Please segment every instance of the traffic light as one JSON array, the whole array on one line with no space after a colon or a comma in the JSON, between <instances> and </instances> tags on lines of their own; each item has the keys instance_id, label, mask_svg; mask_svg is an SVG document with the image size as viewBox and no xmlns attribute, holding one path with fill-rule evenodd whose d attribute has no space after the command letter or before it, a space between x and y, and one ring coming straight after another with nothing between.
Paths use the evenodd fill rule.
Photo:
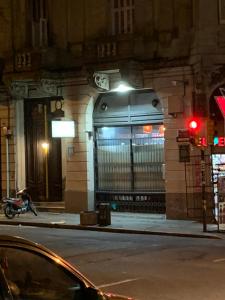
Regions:
<instances>
[{"instance_id":1,"label":"traffic light","mask_svg":"<svg viewBox=\"0 0 225 300\"><path fill-rule=\"evenodd\" d=\"M192 118L187 121L187 127L189 132L190 142L191 143L194 145L199 146L199 139L200 135L199 135L201 127L202 127L202 123L200 119L196 118Z\"/></svg>"},{"instance_id":2,"label":"traffic light","mask_svg":"<svg viewBox=\"0 0 225 300\"><path fill-rule=\"evenodd\" d=\"M188 127L189 131L190 131L194 133L198 132L200 128L201 122L200 124L200 120L196 118L191 118L193 119L188 120Z\"/></svg>"}]
</instances>

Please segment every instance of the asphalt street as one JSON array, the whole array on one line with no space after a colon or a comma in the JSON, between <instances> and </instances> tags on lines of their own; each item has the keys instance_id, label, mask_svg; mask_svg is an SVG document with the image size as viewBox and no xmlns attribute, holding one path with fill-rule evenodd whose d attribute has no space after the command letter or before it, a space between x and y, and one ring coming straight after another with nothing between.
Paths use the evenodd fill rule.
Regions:
<instances>
[{"instance_id":1,"label":"asphalt street","mask_svg":"<svg viewBox=\"0 0 225 300\"><path fill-rule=\"evenodd\" d=\"M225 293L225 240L187 238L179 237L154 236L144 235L96 232L86 231L16 226L10 226L0 225L1 234L10 234L22 236L33 240L42 244L61 255L74 265L85 275L105 291L110 291L131 296L141 300L148 299L159 300L188 300L192 299L197 300L220 300L224 299Z\"/></svg>"}]
</instances>

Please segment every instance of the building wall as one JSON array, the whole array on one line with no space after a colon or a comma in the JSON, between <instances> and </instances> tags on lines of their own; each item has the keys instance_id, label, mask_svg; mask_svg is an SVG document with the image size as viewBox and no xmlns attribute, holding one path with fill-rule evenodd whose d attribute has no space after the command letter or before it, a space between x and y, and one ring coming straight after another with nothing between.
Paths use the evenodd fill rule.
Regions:
<instances>
[{"instance_id":1,"label":"building wall","mask_svg":"<svg viewBox=\"0 0 225 300\"><path fill-rule=\"evenodd\" d=\"M179 162L179 157L178 144L176 141L177 134L179 129L185 129L186 127L184 115L187 115L191 113L192 92L193 88L192 81L193 83L192 73L190 67L181 68L172 68L153 70L149 70L144 73L145 82L145 86L152 86L159 96L163 104L164 112L165 138L165 178L166 200L166 214L168 218L187 218L186 193L185 167L184 163ZM170 107L174 108L173 102L177 100L183 104L178 109L174 110L174 114L168 114L172 111ZM188 81L188 86L184 86L184 81ZM175 86L172 82L180 80Z\"/></svg>"},{"instance_id":2,"label":"building wall","mask_svg":"<svg viewBox=\"0 0 225 300\"><path fill-rule=\"evenodd\" d=\"M206 0L141 0L135 1L135 28L133 34L113 37L111 33L111 17L109 1L75 0L48 0L48 24L49 46L42 49L32 49L28 5L27 0L2 0L0 6L0 27L4 29L0 33L0 56L5 59L4 82L8 87L18 81L25 85L24 89L21 94L12 97L15 101L27 95L27 88L32 82L41 84L42 92L37 91L36 95L41 96L44 89L45 95L63 95L66 117L76 120L77 130L75 140L63 140L63 147L64 159L63 163L64 197L67 211L79 211L93 208L94 190L92 118L93 106L98 94L98 90L91 85L94 71L110 71L115 73L110 78L121 78L130 80L138 74L142 87L149 88L154 88L163 103L166 130L165 137L166 186L167 218L187 218L185 170L183 163L179 163L178 148L176 137L178 129L185 129L185 118L192 114L193 93L205 95L205 106L208 106L208 100L214 89L224 82L224 59L225 35L224 24L219 24L218 13L218 1ZM12 186L23 184L23 180L14 182L14 176L20 171L20 176L24 176L24 168L19 164L15 167L20 156L17 152L22 150L22 145L18 148L18 130L11 140L10 155ZM10 123L7 123L8 113L5 105L0 105L1 128L5 124L13 128L19 108L16 104L16 111L12 108ZM2 137L1 149L2 167L2 184L4 192L6 187L6 163L4 138ZM104 45L116 43L116 54L106 52L104 57L99 57L97 49L99 45ZM42 80L53 81L48 90L42 86ZM180 105L179 111L171 112L174 102ZM23 58L24 53L27 55L25 61L17 60ZM27 57L31 57L30 65ZM176 86L171 82L177 82ZM18 94L15 87L14 92Z\"/></svg>"},{"instance_id":3,"label":"building wall","mask_svg":"<svg viewBox=\"0 0 225 300\"><path fill-rule=\"evenodd\" d=\"M0 23L1 30L0 35L0 40L1 44L0 51L0 56L4 56L8 55L11 50L11 12L10 1L2 1L0 5L1 14Z\"/></svg>"},{"instance_id":4,"label":"building wall","mask_svg":"<svg viewBox=\"0 0 225 300\"><path fill-rule=\"evenodd\" d=\"M66 181L64 198L67 212L78 212L82 210L94 209L94 177L93 166L94 168L93 159L93 136L92 119L93 105L96 95L96 91L91 88L87 85L81 86L77 85L74 87L64 87L62 92L65 99L65 113L66 117L75 120L76 128L76 137L70 140L68 139L65 140L66 155ZM72 153L68 156L68 150L70 153L70 148Z\"/></svg>"}]
</instances>

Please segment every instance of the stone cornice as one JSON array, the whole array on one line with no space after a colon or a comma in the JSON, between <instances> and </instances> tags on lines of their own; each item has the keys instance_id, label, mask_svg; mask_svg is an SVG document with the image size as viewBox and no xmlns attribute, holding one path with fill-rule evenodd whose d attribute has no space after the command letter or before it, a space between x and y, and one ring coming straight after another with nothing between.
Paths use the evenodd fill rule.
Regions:
<instances>
[{"instance_id":1,"label":"stone cornice","mask_svg":"<svg viewBox=\"0 0 225 300\"><path fill-rule=\"evenodd\" d=\"M47 97L62 96L62 88L65 87L75 86L82 85L86 84L86 80L78 79L75 78L71 79L53 79L43 78L39 81L25 80L20 80L14 81L11 83L10 90L11 94L14 99L32 98L41 97Z\"/></svg>"}]
</instances>

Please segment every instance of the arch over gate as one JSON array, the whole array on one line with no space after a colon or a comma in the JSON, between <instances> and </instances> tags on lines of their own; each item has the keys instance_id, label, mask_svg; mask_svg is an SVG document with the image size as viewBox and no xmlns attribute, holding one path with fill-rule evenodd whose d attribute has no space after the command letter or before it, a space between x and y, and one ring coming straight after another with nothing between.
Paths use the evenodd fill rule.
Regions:
<instances>
[{"instance_id":1,"label":"arch over gate","mask_svg":"<svg viewBox=\"0 0 225 300\"><path fill-rule=\"evenodd\" d=\"M101 202L110 202L112 209L120 211L130 211L160 213L165 213L165 195L164 172L164 133L162 104L153 89L143 89L141 90L136 90L125 93L112 92L101 94L96 102L93 115L93 120L95 131L95 183L96 207Z\"/></svg>"}]
</instances>

